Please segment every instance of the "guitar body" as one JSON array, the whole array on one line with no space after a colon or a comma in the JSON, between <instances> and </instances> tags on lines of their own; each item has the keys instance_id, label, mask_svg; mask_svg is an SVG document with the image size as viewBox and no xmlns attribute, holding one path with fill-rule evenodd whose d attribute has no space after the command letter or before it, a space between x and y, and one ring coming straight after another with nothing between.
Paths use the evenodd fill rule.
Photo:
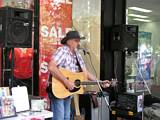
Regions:
<instances>
[{"instance_id":1,"label":"guitar body","mask_svg":"<svg viewBox=\"0 0 160 120\"><path fill-rule=\"evenodd\" d=\"M53 77L52 78L52 91L54 95L58 98L65 98L71 95L76 94L83 94L84 92L83 88L80 84L80 87L79 88L75 88L75 89L74 91L70 91L67 89L66 88L62 82L57 79ZM67 70L61 68L60 70L64 76L68 78L69 81L75 82L76 79L77 81L77 79L81 81L87 80L86 79L85 74L82 72L75 73L68 70Z\"/></svg>"}]
</instances>

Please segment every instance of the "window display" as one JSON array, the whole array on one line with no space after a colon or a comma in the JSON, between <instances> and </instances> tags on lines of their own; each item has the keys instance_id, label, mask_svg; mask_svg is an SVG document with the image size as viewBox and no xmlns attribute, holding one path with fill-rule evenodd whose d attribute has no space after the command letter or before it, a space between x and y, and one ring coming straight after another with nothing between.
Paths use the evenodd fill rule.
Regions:
<instances>
[{"instance_id":1,"label":"window display","mask_svg":"<svg viewBox=\"0 0 160 120\"><path fill-rule=\"evenodd\" d=\"M134 54L130 56L126 56L125 62L126 60L125 69L125 77L127 86L127 92L133 92L131 93L138 92L147 91L147 87L149 87L150 88L152 83L151 76L151 71L153 71L153 63L152 54L153 50L151 46L151 39L152 33L142 31L144 32L139 32L138 50L138 54ZM144 83L145 81L146 83L146 84Z\"/></svg>"}]
</instances>

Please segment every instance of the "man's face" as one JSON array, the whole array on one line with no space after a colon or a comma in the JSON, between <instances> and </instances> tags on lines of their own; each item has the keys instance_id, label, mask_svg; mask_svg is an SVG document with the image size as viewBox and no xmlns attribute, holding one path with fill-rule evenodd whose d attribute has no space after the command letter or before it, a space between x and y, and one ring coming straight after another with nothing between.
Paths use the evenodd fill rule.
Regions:
<instances>
[{"instance_id":1,"label":"man's face","mask_svg":"<svg viewBox=\"0 0 160 120\"><path fill-rule=\"evenodd\" d=\"M68 43L70 47L74 48L74 49L78 47L80 43L80 39L70 39L72 40L68 40Z\"/></svg>"}]
</instances>

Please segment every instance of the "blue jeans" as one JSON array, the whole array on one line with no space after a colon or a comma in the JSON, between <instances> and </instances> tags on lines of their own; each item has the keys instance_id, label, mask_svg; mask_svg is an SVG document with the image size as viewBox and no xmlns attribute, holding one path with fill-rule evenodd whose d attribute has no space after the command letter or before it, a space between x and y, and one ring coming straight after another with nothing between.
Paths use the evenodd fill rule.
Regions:
<instances>
[{"instance_id":1,"label":"blue jeans","mask_svg":"<svg viewBox=\"0 0 160 120\"><path fill-rule=\"evenodd\" d=\"M70 114L71 110L69 109L71 109L70 105L71 107L71 97L63 98L65 99L60 99L53 97L52 96L51 103L51 108L53 112L53 116L52 120L70 120Z\"/></svg>"}]
</instances>

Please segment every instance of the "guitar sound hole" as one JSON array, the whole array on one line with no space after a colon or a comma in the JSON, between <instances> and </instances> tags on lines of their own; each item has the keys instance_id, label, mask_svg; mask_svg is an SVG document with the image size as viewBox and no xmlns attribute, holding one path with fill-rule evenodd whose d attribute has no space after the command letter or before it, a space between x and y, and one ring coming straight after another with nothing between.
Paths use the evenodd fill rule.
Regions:
<instances>
[{"instance_id":1,"label":"guitar sound hole","mask_svg":"<svg viewBox=\"0 0 160 120\"><path fill-rule=\"evenodd\" d=\"M74 83L76 87L72 90L69 91L71 92L75 92L79 90L80 88L80 80L78 79L76 79Z\"/></svg>"},{"instance_id":2,"label":"guitar sound hole","mask_svg":"<svg viewBox=\"0 0 160 120\"><path fill-rule=\"evenodd\" d=\"M81 83L79 79L76 79L74 83L76 87L80 87L80 83Z\"/></svg>"}]
</instances>

